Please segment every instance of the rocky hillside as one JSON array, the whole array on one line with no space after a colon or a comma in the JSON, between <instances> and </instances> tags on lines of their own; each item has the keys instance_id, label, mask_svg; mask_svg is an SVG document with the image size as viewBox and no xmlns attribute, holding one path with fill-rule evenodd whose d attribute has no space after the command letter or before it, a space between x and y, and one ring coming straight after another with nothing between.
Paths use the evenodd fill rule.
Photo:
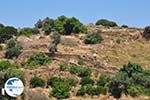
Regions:
<instances>
[{"instance_id":1,"label":"rocky hillside","mask_svg":"<svg viewBox=\"0 0 150 100\"><path fill-rule=\"evenodd\" d=\"M24 79L25 89L24 94L16 99L21 100L54 100L58 99L79 100L115 100L119 98L121 100L149 100L150 90L144 90L149 84L148 80L144 85L140 83L141 87L135 88L130 87L127 91L131 94L126 96L124 92L126 84L122 84L118 86L116 91L122 94L120 97L115 97L113 94L114 90L109 88L114 85L114 81L112 77L122 80L122 79L117 77L119 70L123 72L122 77L126 73L119 69L124 67L122 65L126 65L130 71L132 67L137 69L135 73L139 73L138 71L141 71L140 73L148 73L146 77L150 79L149 72L145 72L150 68L150 41L149 41L142 37L144 31L143 29L129 28L109 28L98 26L92 25L88 25L88 33L92 33L94 32L100 34L103 39L101 42L94 44L85 44L85 39L88 34L81 34L61 35L60 42L57 46L57 52L52 53L48 50L50 41L53 41L53 34L47 35L41 33L29 36L22 36L24 35L17 36L16 41L18 41L22 46L21 52L19 56L9 60L12 64L16 62L19 66L18 70L24 72ZM6 57L5 53L8 48L6 44L3 44L3 50L0 51L0 61L6 61ZM146 95L140 95L138 89L142 89ZM0 63L0 67L2 66ZM140 69L142 67L142 71Z\"/></svg>"}]
</instances>

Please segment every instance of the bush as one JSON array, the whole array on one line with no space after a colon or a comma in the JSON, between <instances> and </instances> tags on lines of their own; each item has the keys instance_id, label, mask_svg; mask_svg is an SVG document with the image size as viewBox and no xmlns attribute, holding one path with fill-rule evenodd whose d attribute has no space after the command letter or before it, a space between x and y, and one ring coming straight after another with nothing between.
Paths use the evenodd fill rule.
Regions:
<instances>
[{"instance_id":1,"label":"bush","mask_svg":"<svg viewBox=\"0 0 150 100\"><path fill-rule=\"evenodd\" d=\"M68 18L65 23L64 25L65 35L70 35L72 33L81 33L79 32L83 33L86 33L87 31L86 27L77 19L74 17L70 18Z\"/></svg>"},{"instance_id":2,"label":"bush","mask_svg":"<svg viewBox=\"0 0 150 100\"><path fill-rule=\"evenodd\" d=\"M78 75L80 77L87 77L91 75L91 69L87 68L88 67L83 67L75 65L71 65L69 69L70 73Z\"/></svg>"},{"instance_id":3,"label":"bush","mask_svg":"<svg viewBox=\"0 0 150 100\"><path fill-rule=\"evenodd\" d=\"M123 25L120 27L124 28L128 28L128 26L127 25Z\"/></svg>"},{"instance_id":4,"label":"bush","mask_svg":"<svg viewBox=\"0 0 150 100\"><path fill-rule=\"evenodd\" d=\"M91 85L87 85L86 88L86 93L92 96L101 94L106 95L107 91L107 89L105 88L100 86L96 87L95 87Z\"/></svg>"},{"instance_id":5,"label":"bush","mask_svg":"<svg viewBox=\"0 0 150 100\"><path fill-rule=\"evenodd\" d=\"M139 96L142 92L142 88L141 90L140 86L132 85L134 86L130 86L128 89L128 94L131 96L136 97L134 96Z\"/></svg>"},{"instance_id":6,"label":"bush","mask_svg":"<svg viewBox=\"0 0 150 100\"><path fill-rule=\"evenodd\" d=\"M69 97L70 95L69 90L70 92L71 86L75 86L77 82L76 80L72 78L64 79L63 79L59 77L52 77L48 79L47 84L48 86L49 84L52 88L52 90L51 95L57 98L58 99L64 99Z\"/></svg>"},{"instance_id":7,"label":"bush","mask_svg":"<svg viewBox=\"0 0 150 100\"><path fill-rule=\"evenodd\" d=\"M115 76L115 77L112 78L110 82L109 87L110 92L114 97L118 98L120 97L122 93L128 94L132 96L137 96L138 94L140 95L144 94L142 95L149 95L149 90L146 88L150 88L150 82L149 71L143 70L141 66L137 64L132 63L128 63L128 64L123 66Z\"/></svg>"},{"instance_id":8,"label":"bush","mask_svg":"<svg viewBox=\"0 0 150 100\"><path fill-rule=\"evenodd\" d=\"M5 60L7 61L3 60L5 61L0 61L0 71L4 71L8 69L19 68L19 65L14 63L9 62L11 61Z\"/></svg>"},{"instance_id":9,"label":"bush","mask_svg":"<svg viewBox=\"0 0 150 100\"><path fill-rule=\"evenodd\" d=\"M19 42L12 38L13 39L10 39L7 43L7 51L5 53L5 58L10 59L14 58L15 56L17 58L21 53L22 46L21 45Z\"/></svg>"},{"instance_id":10,"label":"bush","mask_svg":"<svg viewBox=\"0 0 150 100\"><path fill-rule=\"evenodd\" d=\"M18 42L13 38L11 38L11 39L7 41L7 47L8 49L12 48L18 44Z\"/></svg>"},{"instance_id":11,"label":"bush","mask_svg":"<svg viewBox=\"0 0 150 100\"><path fill-rule=\"evenodd\" d=\"M47 57L46 55L42 53L39 53L35 55L31 57L29 57L31 58L27 60L26 65L31 68L37 66L41 65L45 65L49 63L51 63L52 59L51 57Z\"/></svg>"},{"instance_id":12,"label":"bush","mask_svg":"<svg viewBox=\"0 0 150 100\"><path fill-rule=\"evenodd\" d=\"M52 33L50 32L55 31L59 33L59 34L70 35L72 33L85 33L87 32L87 28L77 19L74 17L70 18L63 16L58 17L56 20L55 20L48 18L48 17L43 20L44 21L39 20L35 25L35 27L40 28L47 34Z\"/></svg>"},{"instance_id":13,"label":"bush","mask_svg":"<svg viewBox=\"0 0 150 100\"><path fill-rule=\"evenodd\" d=\"M146 26L148 27L145 27L143 35L143 37L147 39L148 41L150 38L150 26Z\"/></svg>"},{"instance_id":14,"label":"bush","mask_svg":"<svg viewBox=\"0 0 150 100\"><path fill-rule=\"evenodd\" d=\"M69 85L71 86L75 86L78 81L73 78L63 79L59 77L54 76L54 77L49 78L47 82L47 85L50 85L51 87L55 87L56 83L64 82Z\"/></svg>"},{"instance_id":15,"label":"bush","mask_svg":"<svg viewBox=\"0 0 150 100\"><path fill-rule=\"evenodd\" d=\"M76 95L79 96L84 96L87 92L87 94L92 96L96 95L100 95L101 94L106 95L107 93L107 88L100 86L95 87L90 84L87 85L83 87L83 86L78 90Z\"/></svg>"},{"instance_id":16,"label":"bush","mask_svg":"<svg viewBox=\"0 0 150 100\"><path fill-rule=\"evenodd\" d=\"M100 25L108 27L113 27L118 26L115 22L104 19L100 19L102 20L98 20L96 23L96 25Z\"/></svg>"},{"instance_id":17,"label":"bush","mask_svg":"<svg viewBox=\"0 0 150 100\"><path fill-rule=\"evenodd\" d=\"M98 82L97 80L97 85L100 86L104 86L109 82L110 78L108 75L102 74L99 78Z\"/></svg>"},{"instance_id":18,"label":"bush","mask_svg":"<svg viewBox=\"0 0 150 100\"><path fill-rule=\"evenodd\" d=\"M10 50L6 51L5 56L5 58L10 59L14 58L15 56L17 58L21 53L20 48L19 50L16 46L15 48L9 49Z\"/></svg>"},{"instance_id":19,"label":"bush","mask_svg":"<svg viewBox=\"0 0 150 100\"><path fill-rule=\"evenodd\" d=\"M94 82L91 78L87 77L83 77L81 80L80 84L83 86L89 84L93 85L94 83Z\"/></svg>"},{"instance_id":20,"label":"bush","mask_svg":"<svg viewBox=\"0 0 150 100\"><path fill-rule=\"evenodd\" d=\"M70 95L70 93L69 92L71 88L69 84L67 84L64 82L57 82L56 84L55 82L55 87L52 88L51 96L52 94L52 96L57 98L58 99L65 99L69 97Z\"/></svg>"},{"instance_id":21,"label":"bush","mask_svg":"<svg viewBox=\"0 0 150 100\"><path fill-rule=\"evenodd\" d=\"M64 25L67 19L67 17L63 16L58 17L54 22L54 26L56 27L54 27L57 32L61 34L65 34L65 32Z\"/></svg>"},{"instance_id":22,"label":"bush","mask_svg":"<svg viewBox=\"0 0 150 100\"><path fill-rule=\"evenodd\" d=\"M61 71L65 71L68 70L68 65L65 63L61 63L59 64L60 68Z\"/></svg>"},{"instance_id":23,"label":"bush","mask_svg":"<svg viewBox=\"0 0 150 100\"><path fill-rule=\"evenodd\" d=\"M75 86L78 82L77 80L73 78L70 78L64 81L71 86Z\"/></svg>"},{"instance_id":24,"label":"bush","mask_svg":"<svg viewBox=\"0 0 150 100\"><path fill-rule=\"evenodd\" d=\"M100 34L101 33L94 33L87 35L84 41L85 44L94 44L101 43L101 42L103 39Z\"/></svg>"},{"instance_id":25,"label":"bush","mask_svg":"<svg viewBox=\"0 0 150 100\"><path fill-rule=\"evenodd\" d=\"M7 26L8 27L3 27L0 31L0 43L4 43L5 42L14 36L16 36L18 34L17 29L13 27Z\"/></svg>"},{"instance_id":26,"label":"bush","mask_svg":"<svg viewBox=\"0 0 150 100\"><path fill-rule=\"evenodd\" d=\"M57 84L55 83L63 82L63 78L62 80L60 77L52 77L48 79L47 84L47 85L51 85L49 86L53 87Z\"/></svg>"},{"instance_id":27,"label":"bush","mask_svg":"<svg viewBox=\"0 0 150 100\"><path fill-rule=\"evenodd\" d=\"M85 87L82 86L77 92L76 96L84 96L86 92L86 91Z\"/></svg>"},{"instance_id":28,"label":"bush","mask_svg":"<svg viewBox=\"0 0 150 100\"><path fill-rule=\"evenodd\" d=\"M18 35L22 35L29 36L36 34L40 33L38 32L40 31L35 28L24 28L20 30L19 31Z\"/></svg>"},{"instance_id":29,"label":"bush","mask_svg":"<svg viewBox=\"0 0 150 100\"><path fill-rule=\"evenodd\" d=\"M133 72L134 73L142 72L143 69L142 69L140 65L132 63L129 62L128 64L123 66L124 67L120 69L120 72L128 73L127 74L129 78L132 77Z\"/></svg>"},{"instance_id":30,"label":"bush","mask_svg":"<svg viewBox=\"0 0 150 100\"><path fill-rule=\"evenodd\" d=\"M38 87L44 87L45 85L45 81L39 77L35 76L31 78L30 83L33 88Z\"/></svg>"}]
</instances>

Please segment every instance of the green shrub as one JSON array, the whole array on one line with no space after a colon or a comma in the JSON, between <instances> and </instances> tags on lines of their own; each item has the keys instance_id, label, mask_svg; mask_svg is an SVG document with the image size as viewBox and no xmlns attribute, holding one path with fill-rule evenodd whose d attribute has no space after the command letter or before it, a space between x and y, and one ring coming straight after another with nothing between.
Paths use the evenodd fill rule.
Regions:
<instances>
[{"instance_id":1,"label":"green shrub","mask_svg":"<svg viewBox=\"0 0 150 100\"><path fill-rule=\"evenodd\" d=\"M70 35L72 33L81 33L79 32L83 33L86 33L87 31L86 27L77 19L74 17L70 18L68 18L65 23L64 25L65 35Z\"/></svg>"},{"instance_id":2,"label":"green shrub","mask_svg":"<svg viewBox=\"0 0 150 100\"><path fill-rule=\"evenodd\" d=\"M39 53L35 55L31 57L29 57L31 58L27 60L26 65L31 68L41 65L45 65L49 63L51 63L52 59L51 57L47 57L46 55L42 53Z\"/></svg>"},{"instance_id":3,"label":"green shrub","mask_svg":"<svg viewBox=\"0 0 150 100\"><path fill-rule=\"evenodd\" d=\"M70 95L70 93L69 92L71 88L69 84L67 84L64 82L57 82L56 84L55 82L55 87L52 88L51 96L52 94L52 96L57 98L58 99L65 99L69 97Z\"/></svg>"},{"instance_id":4,"label":"green shrub","mask_svg":"<svg viewBox=\"0 0 150 100\"><path fill-rule=\"evenodd\" d=\"M0 61L0 71L4 71L8 69L19 68L19 65L14 63L9 62L11 61L5 60L7 61L3 60L5 61Z\"/></svg>"},{"instance_id":5,"label":"green shrub","mask_svg":"<svg viewBox=\"0 0 150 100\"><path fill-rule=\"evenodd\" d=\"M100 86L104 86L109 82L110 78L108 75L104 74L102 74L99 78L98 82L97 80L97 85Z\"/></svg>"},{"instance_id":6,"label":"green shrub","mask_svg":"<svg viewBox=\"0 0 150 100\"><path fill-rule=\"evenodd\" d=\"M75 86L78 82L76 79L72 78L69 78L64 81L71 86Z\"/></svg>"},{"instance_id":7,"label":"green shrub","mask_svg":"<svg viewBox=\"0 0 150 100\"><path fill-rule=\"evenodd\" d=\"M3 43L12 38L12 37L17 35L18 33L16 28L9 26L5 26L7 27L3 27L0 31L0 43Z\"/></svg>"},{"instance_id":8,"label":"green shrub","mask_svg":"<svg viewBox=\"0 0 150 100\"><path fill-rule=\"evenodd\" d=\"M35 25L36 28L38 28L42 29L45 33L46 34L48 35L49 34L53 31L55 31L59 33L59 34L70 35L72 33L86 33L87 31L86 25L85 27L78 19L74 18L76 17L69 18L65 16L61 16L56 19L55 20L53 19L48 18L48 17L43 20L44 21L39 20Z\"/></svg>"},{"instance_id":9,"label":"green shrub","mask_svg":"<svg viewBox=\"0 0 150 100\"><path fill-rule=\"evenodd\" d=\"M68 65L65 63L61 63L59 64L60 68L61 71L65 71L68 70Z\"/></svg>"},{"instance_id":10,"label":"green shrub","mask_svg":"<svg viewBox=\"0 0 150 100\"><path fill-rule=\"evenodd\" d=\"M18 35L22 35L29 36L36 34L40 33L39 32L39 30L35 28L24 28L20 30L19 31Z\"/></svg>"},{"instance_id":11,"label":"green shrub","mask_svg":"<svg viewBox=\"0 0 150 100\"><path fill-rule=\"evenodd\" d=\"M56 76L49 78L47 82L47 85L50 85L52 87L52 91L50 95L54 96L55 97L58 99L64 99L69 97L70 95L69 90L70 92L71 86L75 86L77 82L74 78L63 79L59 77L54 77Z\"/></svg>"},{"instance_id":12,"label":"green shrub","mask_svg":"<svg viewBox=\"0 0 150 100\"><path fill-rule=\"evenodd\" d=\"M103 42L103 39L100 34L101 33L93 33L88 35L87 35L84 41L85 44L94 44L101 43L102 40Z\"/></svg>"},{"instance_id":13,"label":"green shrub","mask_svg":"<svg viewBox=\"0 0 150 100\"><path fill-rule=\"evenodd\" d=\"M100 95L101 94L106 95L107 91L107 89L106 88L101 86L95 87L91 85L87 85L86 88L86 93L92 96L96 95Z\"/></svg>"},{"instance_id":14,"label":"green shrub","mask_svg":"<svg viewBox=\"0 0 150 100\"><path fill-rule=\"evenodd\" d=\"M150 39L150 26L146 26L148 27L145 27L143 35L143 37L147 39L147 40Z\"/></svg>"},{"instance_id":15,"label":"green shrub","mask_svg":"<svg viewBox=\"0 0 150 100\"><path fill-rule=\"evenodd\" d=\"M134 86L130 86L128 89L128 94L134 97L137 96L139 96L142 92L142 90L140 86L132 85Z\"/></svg>"},{"instance_id":16,"label":"green shrub","mask_svg":"<svg viewBox=\"0 0 150 100\"><path fill-rule=\"evenodd\" d=\"M142 72L143 69L142 68L140 65L132 63L129 62L128 64L123 66L124 67L120 69L120 72L124 72L127 73L129 78L132 77L133 72L134 73Z\"/></svg>"},{"instance_id":17,"label":"green shrub","mask_svg":"<svg viewBox=\"0 0 150 100\"><path fill-rule=\"evenodd\" d=\"M49 18L50 17L46 17L42 22L42 30L46 33L44 34L49 35L52 31L54 28L54 20Z\"/></svg>"},{"instance_id":18,"label":"green shrub","mask_svg":"<svg viewBox=\"0 0 150 100\"><path fill-rule=\"evenodd\" d=\"M89 77L83 77L81 80L80 84L83 86L89 84L93 85L94 83L94 81Z\"/></svg>"},{"instance_id":19,"label":"green shrub","mask_svg":"<svg viewBox=\"0 0 150 100\"><path fill-rule=\"evenodd\" d=\"M77 92L76 96L84 96L86 92L86 91L85 87L82 86Z\"/></svg>"},{"instance_id":20,"label":"green shrub","mask_svg":"<svg viewBox=\"0 0 150 100\"><path fill-rule=\"evenodd\" d=\"M58 17L54 22L54 26L56 27L54 27L57 32L61 34L65 34L65 32L64 25L67 19L67 17L63 16Z\"/></svg>"},{"instance_id":21,"label":"green shrub","mask_svg":"<svg viewBox=\"0 0 150 100\"><path fill-rule=\"evenodd\" d=\"M35 76L33 77L32 77L30 81L31 87L35 88L36 87L44 87L45 85L45 81L39 77Z\"/></svg>"},{"instance_id":22,"label":"green shrub","mask_svg":"<svg viewBox=\"0 0 150 100\"><path fill-rule=\"evenodd\" d=\"M88 67L83 67L76 65L71 65L69 69L70 73L78 75L80 77L87 77L91 75L91 69L87 68Z\"/></svg>"},{"instance_id":23,"label":"green shrub","mask_svg":"<svg viewBox=\"0 0 150 100\"><path fill-rule=\"evenodd\" d=\"M19 50L16 46L15 48L12 48L7 51L6 50L5 57L5 58L10 59L14 58L15 56L17 58L21 53L20 48Z\"/></svg>"},{"instance_id":24,"label":"green shrub","mask_svg":"<svg viewBox=\"0 0 150 100\"><path fill-rule=\"evenodd\" d=\"M51 85L49 86L53 87L57 84L55 83L63 82L63 78L62 80L60 77L52 77L48 79L47 84L47 85Z\"/></svg>"},{"instance_id":25,"label":"green shrub","mask_svg":"<svg viewBox=\"0 0 150 100\"><path fill-rule=\"evenodd\" d=\"M100 19L102 20L98 20L96 23L96 25L100 25L108 27L112 27L119 26L115 23L117 22L110 21L105 19Z\"/></svg>"},{"instance_id":26,"label":"green shrub","mask_svg":"<svg viewBox=\"0 0 150 100\"><path fill-rule=\"evenodd\" d=\"M122 93L128 94L132 96L147 95L149 95L148 90L149 92L148 88L150 88L150 79L149 75L150 75L149 71L143 70L141 66L137 64L132 63L128 63L128 64L123 66L123 68L121 68L117 74L110 80L109 86L109 90L112 95L116 98L119 98L120 97Z\"/></svg>"},{"instance_id":27,"label":"green shrub","mask_svg":"<svg viewBox=\"0 0 150 100\"><path fill-rule=\"evenodd\" d=\"M19 42L12 38L13 39L10 39L7 43L7 51L5 53L5 58L10 59L14 58L15 56L17 58L21 53L22 46Z\"/></svg>"}]
</instances>

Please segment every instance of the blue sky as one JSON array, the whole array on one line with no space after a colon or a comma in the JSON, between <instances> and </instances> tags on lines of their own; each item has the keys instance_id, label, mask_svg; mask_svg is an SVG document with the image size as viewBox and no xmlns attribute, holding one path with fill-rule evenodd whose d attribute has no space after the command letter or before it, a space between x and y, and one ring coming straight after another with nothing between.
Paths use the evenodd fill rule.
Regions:
<instances>
[{"instance_id":1,"label":"blue sky","mask_svg":"<svg viewBox=\"0 0 150 100\"><path fill-rule=\"evenodd\" d=\"M144 27L148 25L150 25L150 0L1 0L0 3L0 23L2 23L6 25L11 25L17 27L33 27L35 22L39 19L42 19L47 16L53 18L55 18L61 15L70 16L74 16L81 20L83 23L87 24L91 22L95 23L97 19L101 19L103 18L111 20L116 21L119 25L126 24L130 26L140 27Z\"/></svg>"}]
</instances>

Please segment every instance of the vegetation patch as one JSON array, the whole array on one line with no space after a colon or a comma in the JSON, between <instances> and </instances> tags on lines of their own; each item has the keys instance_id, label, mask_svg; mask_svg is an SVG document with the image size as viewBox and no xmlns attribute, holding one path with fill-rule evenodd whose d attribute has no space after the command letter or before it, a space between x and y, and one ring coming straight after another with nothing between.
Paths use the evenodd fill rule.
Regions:
<instances>
[{"instance_id":1,"label":"vegetation patch","mask_svg":"<svg viewBox=\"0 0 150 100\"><path fill-rule=\"evenodd\" d=\"M12 69L19 68L19 64L11 63L11 62L7 60L2 60L4 61L0 61L0 71L4 71L10 69Z\"/></svg>"},{"instance_id":2,"label":"vegetation patch","mask_svg":"<svg viewBox=\"0 0 150 100\"><path fill-rule=\"evenodd\" d=\"M52 90L50 94L51 95L54 97L56 97L58 99L65 99L69 97L70 95L70 91L72 86L75 86L76 82L76 80L72 78L70 79L63 79L59 77L52 77L48 80L47 84L51 86L52 88Z\"/></svg>"},{"instance_id":3,"label":"vegetation patch","mask_svg":"<svg viewBox=\"0 0 150 100\"><path fill-rule=\"evenodd\" d=\"M88 34L85 39L84 42L86 44L94 44L101 43L102 40L103 42L103 39L101 35L99 34L101 33L91 33L93 34Z\"/></svg>"},{"instance_id":4,"label":"vegetation patch","mask_svg":"<svg viewBox=\"0 0 150 100\"><path fill-rule=\"evenodd\" d=\"M36 87L44 87L45 85L45 81L39 77L35 76L33 77L32 77L30 81L31 87L35 88Z\"/></svg>"},{"instance_id":5,"label":"vegetation patch","mask_svg":"<svg viewBox=\"0 0 150 100\"><path fill-rule=\"evenodd\" d=\"M110 21L106 19L101 19L97 21L96 24L97 25L101 25L107 27L114 27L119 26L115 23L117 22Z\"/></svg>"},{"instance_id":6,"label":"vegetation patch","mask_svg":"<svg viewBox=\"0 0 150 100\"><path fill-rule=\"evenodd\" d=\"M51 63L52 62L52 58L51 57L47 57L46 55L42 53L39 53L29 58L26 63L26 66L28 66L28 68L34 68L41 65L45 65Z\"/></svg>"}]
</instances>

